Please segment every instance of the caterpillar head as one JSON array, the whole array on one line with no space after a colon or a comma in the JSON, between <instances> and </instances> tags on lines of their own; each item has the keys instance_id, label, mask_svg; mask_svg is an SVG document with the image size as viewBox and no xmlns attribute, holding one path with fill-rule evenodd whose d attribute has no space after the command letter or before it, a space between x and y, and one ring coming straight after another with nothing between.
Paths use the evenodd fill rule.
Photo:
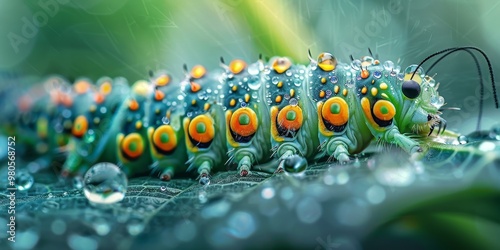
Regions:
<instances>
[{"instance_id":1,"label":"caterpillar head","mask_svg":"<svg viewBox=\"0 0 500 250\"><path fill-rule=\"evenodd\" d=\"M446 121L440 117L441 112L439 110L444 104L444 98L440 96L437 91L439 84L437 84L432 77L425 75L424 71L420 68L417 69L417 65L410 65L405 71L405 75L401 85L401 91L404 102L410 102L410 107L404 111L406 111L403 120L409 119L407 121L408 125L407 128L411 130L411 132L431 134L435 126L439 126L438 133L446 128Z\"/></svg>"}]
</instances>

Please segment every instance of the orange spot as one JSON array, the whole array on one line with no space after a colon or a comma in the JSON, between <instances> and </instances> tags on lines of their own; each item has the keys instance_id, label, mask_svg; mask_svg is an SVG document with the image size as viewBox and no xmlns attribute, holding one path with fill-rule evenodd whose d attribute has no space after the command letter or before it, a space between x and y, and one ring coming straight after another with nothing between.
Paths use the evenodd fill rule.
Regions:
<instances>
[{"instance_id":1,"label":"orange spot","mask_svg":"<svg viewBox=\"0 0 500 250\"><path fill-rule=\"evenodd\" d=\"M232 73L234 74L238 74L243 70L244 70L247 65L246 64L243 60L237 59L235 60L234 60L229 64L229 68Z\"/></svg>"},{"instance_id":2,"label":"orange spot","mask_svg":"<svg viewBox=\"0 0 500 250\"><path fill-rule=\"evenodd\" d=\"M121 144L121 148L123 153L125 153L128 157L132 158L136 158L140 156L143 153L144 149L144 141L139 133L131 133L124 138Z\"/></svg>"},{"instance_id":3,"label":"orange spot","mask_svg":"<svg viewBox=\"0 0 500 250\"><path fill-rule=\"evenodd\" d=\"M282 97L283 96L280 95L276 96L275 101L277 103L281 103L282 99Z\"/></svg>"},{"instance_id":4,"label":"orange spot","mask_svg":"<svg viewBox=\"0 0 500 250\"><path fill-rule=\"evenodd\" d=\"M362 94L366 94L367 93L367 89L366 86L364 86L361 91Z\"/></svg>"},{"instance_id":5,"label":"orange spot","mask_svg":"<svg viewBox=\"0 0 500 250\"><path fill-rule=\"evenodd\" d=\"M75 120L74 124L72 128L72 133L74 136L79 138L83 136L86 132L88 128L88 122L85 116L81 115L75 119Z\"/></svg>"},{"instance_id":6,"label":"orange spot","mask_svg":"<svg viewBox=\"0 0 500 250\"><path fill-rule=\"evenodd\" d=\"M84 80L83 80L76 82L74 85L74 89L77 94L83 94L87 92L90 88L90 83Z\"/></svg>"},{"instance_id":7,"label":"orange spot","mask_svg":"<svg viewBox=\"0 0 500 250\"><path fill-rule=\"evenodd\" d=\"M197 65L193 67L190 74L192 78L198 79L202 77L206 74L206 70L203 66L199 65Z\"/></svg>"},{"instance_id":8,"label":"orange spot","mask_svg":"<svg viewBox=\"0 0 500 250\"><path fill-rule=\"evenodd\" d=\"M343 125L348 122L349 116L349 107L346 101L339 97L334 97L327 100L322 107L321 116L327 121L335 126L339 126Z\"/></svg>"},{"instance_id":9,"label":"orange spot","mask_svg":"<svg viewBox=\"0 0 500 250\"><path fill-rule=\"evenodd\" d=\"M104 102L105 98L103 94L99 93L95 93L94 99L95 103L99 104L103 102Z\"/></svg>"},{"instance_id":10,"label":"orange spot","mask_svg":"<svg viewBox=\"0 0 500 250\"><path fill-rule=\"evenodd\" d=\"M172 126L166 125L162 125L155 130L152 136L153 141L154 145L164 151L170 151L176 148L177 144L177 137L174 130Z\"/></svg>"},{"instance_id":11,"label":"orange spot","mask_svg":"<svg viewBox=\"0 0 500 250\"><path fill-rule=\"evenodd\" d=\"M201 88L201 87L198 83L194 82L191 81L190 83L191 91L194 93L198 92Z\"/></svg>"},{"instance_id":12,"label":"orange spot","mask_svg":"<svg viewBox=\"0 0 500 250\"><path fill-rule=\"evenodd\" d=\"M214 125L212 120L209 116L205 115L199 115L192 120L189 125L188 132L189 130L189 135L194 141L202 143L207 143L211 141L214 137L215 133Z\"/></svg>"},{"instance_id":13,"label":"orange spot","mask_svg":"<svg viewBox=\"0 0 500 250\"><path fill-rule=\"evenodd\" d=\"M137 101L133 99L129 101L129 108L131 111L135 111L139 109L139 105Z\"/></svg>"},{"instance_id":14,"label":"orange spot","mask_svg":"<svg viewBox=\"0 0 500 250\"><path fill-rule=\"evenodd\" d=\"M388 121L392 119L395 115L396 114L396 110L394 106L391 102L384 100L378 100L374 105L373 110L373 114L379 119L384 121Z\"/></svg>"},{"instance_id":15,"label":"orange spot","mask_svg":"<svg viewBox=\"0 0 500 250\"><path fill-rule=\"evenodd\" d=\"M63 105L67 107L71 107L73 103L73 99L72 98L69 94L61 93L60 92L59 101L59 102L63 104Z\"/></svg>"},{"instance_id":16,"label":"orange spot","mask_svg":"<svg viewBox=\"0 0 500 250\"><path fill-rule=\"evenodd\" d=\"M281 127L291 130L296 131L300 129L302 125L303 121L303 117L301 108L298 106L294 106L288 105L290 106L286 106L281 110L279 111L278 116L278 125ZM290 118L293 117L293 119Z\"/></svg>"},{"instance_id":17,"label":"orange spot","mask_svg":"<svg viewBox=\"0 0 500 250\"><path fill-rule=\"evenodd\" d=\"M229 104L232 108L233 107L236 105L236 100L235 99L231 99Z\"/></svg>"},{"instance_id":18,"label":"orange spot","mask_svg":"<svg viewBox=\"0 0 500 250\"><path fill-rule=\"evenodd\" d=\"M242 136L249 136L255 133L258 127L258 121L256 113L251 109L247 107L237 109L231 117L230 124L231 130L235 133Z\"/></svg>"},{"instance_id":19,"label":"orange spot","mask_svg":"<svg viewBox=\"0 0 500 250\"><path fill-rule=\"evenodd\" d=\"M362 70L361 73L361 78L365 79L369 77L370 74L368 70Z\"/></svg>"},{"instance_id":20,"label":"orange spot","mask_svg":"<svg viewBox=\"0 0 500 250\"><path fill-rule=\"evenodd\" d=\"M162 91L158 90L156 90L155 93L155 100L159 101L164 100L162 99L166 96L165 95Z\"/></svg>"}]
</instances>

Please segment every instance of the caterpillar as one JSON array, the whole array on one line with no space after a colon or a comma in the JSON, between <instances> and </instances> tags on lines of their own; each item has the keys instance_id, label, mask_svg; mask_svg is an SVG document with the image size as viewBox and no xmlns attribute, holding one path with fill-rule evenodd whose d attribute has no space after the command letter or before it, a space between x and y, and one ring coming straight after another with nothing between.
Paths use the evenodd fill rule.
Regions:
<instances>
[{"instance_id":1,"label":"caterpillar","mask_svg":"<svg viewBox=\"0 0 500 250\"><path fill-rule=\"evenodd\" d=\"M394 144L410 154L422 153L422 147L412 136L431 136L437 126L437 136L446 130L446 121L440 116L444 100L437 91L438 85L433 78L425 74L421 64L436 56L442 55L430 68L450 54L459 51L467 51L475 61L483 88L481 72L473 50L480 52L488 64L496 104L498 108L493 72L488 57L476 47L460 47L446 49L433 54L417 65L411 65L403 70L391 61L382 62L371 54L358 59L351 58L351 63L340 63L331 53L323 52L315 59L309 54L310 63L306 65L295 64L288 57L273 57L267 62L260 58L251 64L236 58L227 65L221 56L219 69L210 72L199 64L190 69L184 64L184 79L175 79L166 71L150 72L149 80L140 80L129 86L126 79L103 77L93 84L87 79L78 79L72 86L60 76L49 77L42 86L36 86L18 98L16 110L7 112L8 118L3 127L5 134L14 134L21 138L28 154L36 153L38 157L51 161L59 152L66 154L61 174L65 176L81 174L97 162L116 162L130 177L154 172L163 180L169 180L175 176L196 171L201 184L209 184L211 172L236 168L241 176L246 176L263 163L271 163L275 172L300 172L312 161L334 161L345 163L364 150L373 140Z\"/></svg>"}]
</instances>

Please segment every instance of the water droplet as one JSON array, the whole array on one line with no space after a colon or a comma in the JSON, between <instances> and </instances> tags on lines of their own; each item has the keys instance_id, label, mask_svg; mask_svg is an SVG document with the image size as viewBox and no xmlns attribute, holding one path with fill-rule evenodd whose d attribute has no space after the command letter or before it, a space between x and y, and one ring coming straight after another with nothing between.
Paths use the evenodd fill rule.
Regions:
<instances>
[{"instance_id":1,"label":"water droplet","mask_svg":"<svg viewBox=\"0 0 500 250\"><path fill-rule=\"evenodd\" d=\"M104 204L112 204L121 201L125 196L128 181L124 173L115 165L111 163L98 163L89 169L85 175L84 180L84 194L90 202Z\"/></svg>"},{"instance_id":2,"label":"water droplet","mask_svg":"<svg viewBox=\"0 0 500 250\"><path fill-rule=\"evenodd\" d=\"M272 78L272 83L276 85L279 81L279 77L275 76Z\"/></svg>"},{"instance_id":3,"label":"water droplet","mask_svg":"<svg viewBox=\"0 0 500 250\"><path fill-rule=\"evenodd\" d=\"M15 176L15 185L17 189L17 190L22 191L29 190L32 186L34 183L34 179L32 175L26 171L24 170L18 170Z\"/></svg>"},{"instance_id":4,"label":"water droplet","mask_svg":"<svg viewBox=\"0 0 500 250\"><path fill-rule=\"evenodd\" d=\"M354 70L360 70L361 66L361 61L359 59L355 59L357 60L352 61L351 66Z\"/></svg>"},{"instance_id":5,"label":"water droplet","mask_svg":"<svg viewBox=\"0 0 500 250\"><path fill-rule=\"evenodd\" d=\"M61 113L62 117L66 118L70 118L72 113L71 112L69 109L64 109Z\"/></svg>"},{"instance_id":6,"label":"water droplet","mask_svg":"<svg viewBox=\"0 0 500 250\"><path fill-rule=\"evenodd\" d=\"M202 203L206 203L208 199L207 194L205 190L201 190L198 194L198 198L201 204Z\"/></svg>"},{"instance_id":7,"label":"water droplet","mask_svg":"<svg viewBox=\"0 0 500 250\"><path fill-rule=\"evenodd\" d=\"M457 139L459 143L460 144L467 144L469 139L465 136L464 135L460 135L460 137L459 135Z\"/></svg>"},{"instance_id":8,"label":"water droplet","mask_svg":"<svg viewBox=\"0 0 500 250\"><path fill-rule=\"evenodd\" d=\"M251 75L258 75L260 71L259 68L258 64L256 63L252 64L248 67L248 73Z\"/></svg>"},{"instance_id":9,"label":"water droplet","mask_svg":"<svg viewBox=\"0 0 500 250\"><path fill-rule=\"evenodd\" d=\"M165 186L161 186L160 189L162 192L166 190L168 188Z\"/></svg>"},{"instance_id":10,"label":"water droplet","mask_svg":"<svg viewBox=\"0 0 500 250\"><path fill-rule=\"evenodd\" d=\"M302 80L300 79L295 79L294 78L293 83L296 87L300 87L302 84Z\"/></svg>"},{"instance_id":11,"label":"water droplet","mask_svg":"<svg viewBox=\"0 0 500 250\"><path fill-rule=\"evenodd\" d=\"M374 71L373 76L378 79L381 78L382 74L380 71Z\"/></svg>"},{"instance_id":12,"label":"water droplet","mask_svg":"<svg viewBox=\"0 0 500 250\"><path fill-rule=\"evenodd\" d=\"M292 75L292 71L290 70L288 70L285 72L286 76L291 76Z\"/></svg>"},{"instance_id":13,"label":"water droplet","mask_svg":"<svg viewBox=\"0 0 500 250\"><path fill-rule=\"evenodd\" d=\"M261 192L261 196L265 199L271 199L275 196L275 192L274 188L270 187L268 187L264 188Z\"/></svg>"},{"instance_id":14,"label":"water droplet","mask_svg":"<svg viewBox=\"0 0 500 250\"><path fill-rule=\"evenodd\" d=\"M384 69L387 71L392 71L394 68L394 63L392 61L388 60L389 61L385 61L383 64Z\"/></svg>"},{"instance_id":15,"label":"water droplet","mask_svg":"<svg viewBox=\"0 0 500 250\"><path fill-rule=\"evenodd\" d=\"M496 140L500 140L500 124L496 124L498 125L494 125L490 131L489 136L492 139Z\"/></svg>"},{"instance_id":16,"label":"water droplet","mask_svg":"<svg viewBox=\"0 0 500 250\"><path fill-rule=\"evenodd\" d=\"M485 141L481 143L478 148L479 150L487 152L487 151L491 151L495 149L496 147L495 143L490 141Z\"/></svg>"},{"instance_id":17,"label":"water droplet","mask_svg":"<svg viewBox=\"0 0 500 250\"><path fill-rule=\"evenodd\" d=\"M237 238L244 239L249 237L255 232L256 228L256 226L255 221L253 217L250 213L241 211L238 211L231 215L228 220L228 225L230 234Z\"/></svg>"},{"instance_id":18,"label":"water droplet","mask_svg":"<svg viewBox=\"0 0 500 250\"><path fill-rule=\"evenodd\" d=\"M77 176L73 178L72 183L73 187L76 189L82 189L83 187L83 180L81 176Z\"/></svg>"},{"instance_id":19,"label":"water droplet","mask_svg":"<svg viewBox=\"0 0 500 250\"><path fill-rule=\"evenodd\" d=\"M50 199L54 197L55 196L51 193L48 193L47 199Z\"/></svg>"},{"instance_id":20,"label":"water droplet","mask_svg":"<svg viewBox=\"0 0 500 250\"><path fill-rule=\"evenodd\" d=\"M107 108L103 106L99 109L102 114L103 114L107 112Z\"/></svg>"},{"instance_id":21,"label":"water droplet","mask_svg":"<svg viewBox=\"0 0 500 250\"><path fill-rule=\"evenodd\" d=\"M298 100L295 98L291 98L289 101L289 105L293 106L297 106L298 104Z\"/></svg>"},{"instance_id":22,"label":"water droplet","mask_svg":"<svg viewBox=\"0 0 500 250\"><path fill-rule=\"evenodd\" d=\"M330 81L335 84L336 83L338 82L338 78L334 75L330 77Z\"/></svg>"},{"instance_id":23,"label":"water droplet","mask_svg":"<svg viewBox=\"0 0 500 250\"><path fill-rule=\"evenodd\" d=\"M164 118L163 116L161 120L163 124L168 125L170 123L170 119L169 121L168 117L164 116Z\"/></svg>"},{"instance_id":24,"label":"water droplet","mask_svg":"<svg viewBox=\"0 0 500 250\"><path fill-rule=\"evenodd\" d=\"M178 95L177 98L178 100L182 101L184 98L184 96L182 95Z\"/></svg>"},{"instance_id":25,"label":"water droplet","mask_svg":"<svg viewBox=\"0 0 500 250\"><path fill-rule=\"evenodd\" d=\"M366 195L368 201L373 204L378 204L382 202L385 199L386 195L385 191L382 187L378 185L373 185L375 186L372 186L367 190Z\"/></svg>"},{"instance_id":26,"label":"water droplet","mask_svg":"<svg viewBox=\"0 0 500 250\"><path fill-rule=\"evenodd\" d=\"M84 138L84 142L89 144L94 142L96 138L96 134L94 130L92 129L90 129L85 133Z\"/></svg>"}]
</instances>

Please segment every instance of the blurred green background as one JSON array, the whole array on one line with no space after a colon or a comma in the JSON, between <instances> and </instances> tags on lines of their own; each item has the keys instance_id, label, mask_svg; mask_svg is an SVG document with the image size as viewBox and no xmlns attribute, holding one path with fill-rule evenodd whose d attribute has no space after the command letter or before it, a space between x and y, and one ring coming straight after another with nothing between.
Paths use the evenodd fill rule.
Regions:
<instances>
[{"instance_id":1,"label":"blurred green background","mask_svg":"<svg viewBox=\"0 0 500 250\"><path fill-rule=\"evenodd\" d=\"M54 73L63 75L71 80L81 76L89 77L94 80L101 76L123 76L133 81L147 77L147 71L151 69L167 69L176 77L182 77L182 64L202 64L209 68L217 68L220 55L229 60L237 57L254 62L260 53L266 56L289 56L299 63L307 63L307 49L311 49L314 56L323 51L330 51L341 61L348 62L351 54L356 58L366 55L368 47L383 60L399 61L402 68L421 61L425 56L448 47L469 45L483 48L491 59L495 70L500 66L500 31L496 26L499 22L500 7L497 0L463 1L450 0L444 1L381 1L340 1L270 0L262 1L240 0L195 0L189 1L167 0L114 0L104 1L94 0L80 1L58 0L18 1L0 0L0 69L6 74L45 76ZM441 84L441 92L450 107L461 107L463 111L445 114L451 128L471 132L474 128L478 106L479 90L476 70L472 60L466 53L458 53L444 60L431 74L438 73L436 78ZM493 109L492 95L486 94L486 109ZM484 124L487 129L495 119L485 116ZM491 86L487 86L487 93L491 93ZM482 68L487 69L483 60Z\"/></svg>"}]
</instances>

